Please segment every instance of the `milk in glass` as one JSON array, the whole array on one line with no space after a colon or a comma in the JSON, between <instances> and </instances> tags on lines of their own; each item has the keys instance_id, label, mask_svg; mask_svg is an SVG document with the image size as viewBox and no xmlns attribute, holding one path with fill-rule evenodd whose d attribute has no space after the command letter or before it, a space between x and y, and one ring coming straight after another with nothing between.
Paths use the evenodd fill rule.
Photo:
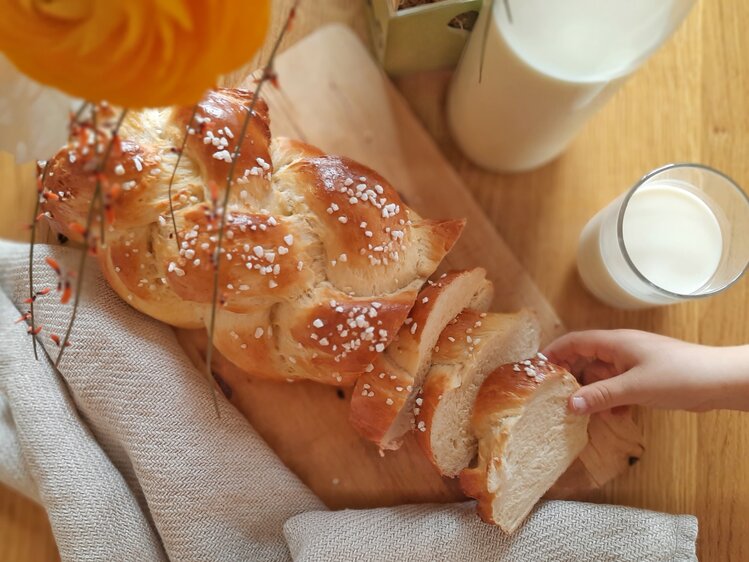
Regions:
<instances>
[{"instance_id":1,"label":"milk in glass","mask_svg":"<svg viewBox=\"0 0 749 562\"><path fill-rule=\"evenodd\" d=\"M578 254L578 268L582 279L587 288L602 301L621 308L637 308L671 301L650 285L674 294L687 296L700 293L716 273L723 254L724 241L719 220L704 199L686 186L666 180L643 185L633 193L621 217L607 215L619 212L620 205L616 203L596 215L585 227L581 236ZM622 230L613 233L620 223Z\"/></svg>"}]
</instances>

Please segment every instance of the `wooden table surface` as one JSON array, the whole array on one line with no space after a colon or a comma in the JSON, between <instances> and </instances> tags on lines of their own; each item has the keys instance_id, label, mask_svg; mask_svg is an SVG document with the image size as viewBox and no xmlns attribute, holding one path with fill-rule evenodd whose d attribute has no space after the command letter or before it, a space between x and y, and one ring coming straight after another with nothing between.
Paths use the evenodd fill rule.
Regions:
<instances>
[{"instance_id":1,"label":"wooden table surface","mask_svg":"<svg viewBox=\"0 0 749 562\"><path fill-rule=\"evenodd\" d=\"M703 162L725 171L745 187L749 184L749 37L744 30L749 21L749 3L739 0L698 3L676 36L640 70L590 123L562 157L537 171L515 175L489 174L470 164L449 140L442 113L447 72L397 80L400 88L500 232L570 329L627 327L643 329L710 345L731 345L749 342L749 282L746 278L724 294L707 300L641 312L620 312L600 304L584 291L575 273L574 256L578 233L589 217L651 168L673 161ZM698 554L702 561L749 561L749 414L731 412L689 413L648 411L640 414L645 430L646 455L629 473L600 492L594 499L663 511L698 515L700 526ZM57 560L54 542L42 508L0 486L0 561ZM325 22L344 21L367 40L363 2L329 0L325 2L304 2L289 41L293 42ZM34 194L21 193L8 158L0 158L0 236L22 239L18 213L25 215ZM291 0L277 0L276 19Z\"/></svg>"}]
</instances>

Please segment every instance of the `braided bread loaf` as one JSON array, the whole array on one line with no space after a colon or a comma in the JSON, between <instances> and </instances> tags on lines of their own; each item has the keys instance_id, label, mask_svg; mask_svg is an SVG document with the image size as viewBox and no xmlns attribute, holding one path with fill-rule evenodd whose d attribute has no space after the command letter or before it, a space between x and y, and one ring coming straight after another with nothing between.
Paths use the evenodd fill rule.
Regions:
<instances>
[{"instance_id":1,"label":"braided bread loaf","mask_svg":"<svg viewBox=\"0 0 749 562\"><path fill-rule=\"evenodd\" d=\"M226 228L219 274L219 301L213 344L225 357L253 376L282 379L306 378L329 384L351 385L392 341L405 320L424 281L432 274L460 234L464 222L423 220L404 203L391 185L377 173L347 158L327 155L312 146L286 139L271 139L267 106L259 99L244 139L237 138L252 93L241 90L222 89L209 92L199 104L174 180L172 193L178 236L176 240L169 212L169 182L191 111L186 108L141 111L127 116L120 130L120 140L108 160L104 177L121 185L121 190L106 190L104 200L112 218L97 252L102 270L115 292L140 311L175 326L194 328L209 324L214 270L212 262L219 225L219 207L236 142L243 143L228 203ZM94 133L89 129L76 136L50 160L43 188L55 195L42 203L54 230L79 241L96 185L92 170Z\"/></svg>"},{"instance_id":2,"label":"braided bread loaf","mask_svg":"<svg viewBox=\"0 0 749 562\"><path fill-rule=\"evenodd\" d=\"M251 376L282 380L309 379L332 385L356 385L351 404L351 421L361 434L385 449L397 449L404 434L416 427L426 454L442 474L455 476L465 469L478 448L491 449L491 438L470 425L471 411L485 379L503 362L523 360L538 349L538 325L528 310L514 315L484 314L492 299L492 286L482 268L451 273L427 282L459 236L465 222L424 220L405 204L391 185L374 171L346 158L328 155L305 143L281 138L271 139L267 105L259 100L242 139L238 133L253 94L243 90L225 89L211 91L198 105L193 122L189 108L145 110L126 116L103 175L102 205L107 216L103 240L94 237L97 258L109 283L122 298L144 313L178 327L197 328L210 325L215 268L213 260L218 239L225 186L237 141L242 145L229 197L218 278L219 297L213 342L221 354ZM85 127L49 161L43 183L43 210L54 230L81 242L97 180L93 129ZM483 491L492 476L488 461L469 472L467 492L480 498L484 509L495 500ZM575 449L549 469L555 477L586 439L584 422L575 426ZM535 387L507 372L506 388L521 387L529 404ZM554 396L559 419L565 419L563 403L569 384ZM171 222L169 184L174 173L171 194L177 232ZM187 127L189 133L180 159L178 150Z\"/></svg>"}]
</instances>

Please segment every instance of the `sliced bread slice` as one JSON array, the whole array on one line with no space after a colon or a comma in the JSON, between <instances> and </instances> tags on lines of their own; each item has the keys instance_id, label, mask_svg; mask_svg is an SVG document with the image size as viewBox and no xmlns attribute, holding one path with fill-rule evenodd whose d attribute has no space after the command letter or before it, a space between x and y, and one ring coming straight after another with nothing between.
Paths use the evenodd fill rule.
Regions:
<instances>
[{"instance_id":1,"label":"sliced bread slice","mask_svg":"<svg viewBox=\"0 0 749 562\"><path fill-rule=\"evenodd\" d=\"M495 524L508 533L515 532L536 503L570 465L586 445L588 417L575 415L569 412L567 403L569 396L580 387L570 372L539 358L518 363L503 365L488 376L481 387L475 404L471 422L472 428L478 439L478 457L476 466L462 470L460 477L461 487L466 494L478 500L478 512L484 521Z\"/></svg>"},{"instance_id":2,"label":"sliced bread slice","mask_svg":"<svg viewBox=\"0 0 749 562\"><path fill-rule=\"evenodd\" d=\"M486 313L465 309L441 334L432 358L432 365L414 409L416 416L417 438L430 460L444 476L455 477L467 466L476 453L477 441L470 428L471 413L479 389L487 376L499 366L531 357L538 351L540 328L535 314L526 309L512 314Z\"/></svg>"},{"instance_id":3,"label":"sliced bread slice","mask_svg":"<svg viewBox=\"0 0 749 562\"><path fill-rule=\"evenodd\" d=\"M441 332L467 306L488 306L491 300L491 283L486 280L486 271L480 268L448 273L435 282L430 282L420 291L415 304L393 343L373 363L373 368L358 378L351 401L350 422L365 437L375 442L382 449L398 449L403 435L414 427L413 406L425 375L431 365L433 350Z\"/></svg>"}]
</instances>

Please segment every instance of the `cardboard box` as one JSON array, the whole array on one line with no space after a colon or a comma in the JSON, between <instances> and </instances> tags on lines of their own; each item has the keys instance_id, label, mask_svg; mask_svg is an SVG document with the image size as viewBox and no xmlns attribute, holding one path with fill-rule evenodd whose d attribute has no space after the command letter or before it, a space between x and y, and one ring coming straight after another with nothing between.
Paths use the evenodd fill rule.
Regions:
<instances>
[{"instance_id":1,"label":"cardboard box","mask_svg":"<svg viewBox=\"0 0 749 562\"><path fill-rule=\"evenodd\" d=\"M456 65L470 31L460 28L461 22L475 20L483 0L441 0L431 3L399 10L394 9L394 0L367 0L371 32L375 53L387 73L394 75L401 75L419 71L448 68Z\"/></svg>"}]
</instances>

